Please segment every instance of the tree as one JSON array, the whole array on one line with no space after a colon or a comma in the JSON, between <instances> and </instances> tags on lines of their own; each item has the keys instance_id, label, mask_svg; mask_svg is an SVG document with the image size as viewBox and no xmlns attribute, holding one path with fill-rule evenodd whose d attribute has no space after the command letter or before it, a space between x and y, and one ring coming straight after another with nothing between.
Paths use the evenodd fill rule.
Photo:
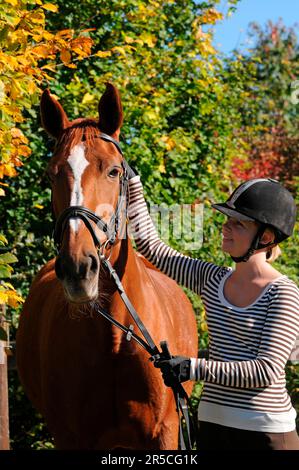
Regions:
<instances>
[{"instance_id":1,"label":"tree","mask_svg":"<svg viewBox=\"0 0 299 470\"><path fill-rule=\"evenodd\" d=\"M23 159L29 156L31 152L28 140L21 128L24 121L24 113L30 113L31 108L37 104L42 84L50 80L49 71L53 72L54 68L58 61L69 67L73 67L72 58L81 60L90 54L92 40L81 32L77 35L71 30L64 30L53 33L46 29L46 19L45 12L57 12L57 6L50 3L44 3L40 0L5 0L0 5L0 112L1 116L0 133L1 156L0 161L0 197L5 196L5 191L9 184L7 179L3 181L5 177L16 177L18 168L23 165ZM22 300L10 283L0 281L0 304L7 304L15 308ZM10 264L18 261L13 253L2 253L0 257L0 278L10 278L13 270ZM4 235L0 233L0 248L8 243ZM0 328L0 334L5 338L4 330Z\"/></svg>"},{"instance_id":2,"label":"tree","mask_svg":"<svg viewBox=\"0 0 299 470\"><path fill-rule=\"evenodd\" d=\"M123 130L123 145L127 159L137 167L142 176L148 196L154 202L171 204L175 201L184 203L207 202L206 212L208 220L212 215L208 201L220 197L221 189L227 189L229 183L228 170L224 164L237 146L233 131L239 118L235 111L234 101L241 99L238 93L228 93L222 63L212 45L212 32L202 30L205 25L212 24L222 16L214 8L217 2L197 2L189 0L172 1L102 0L100 10L97 1L91 0L84 3L84 9L74 9L73 1L56 1L60 13L49 16L47 30L56 31L63 27L73 31L88 27L96 49L101 49L86 60L71 63L77 68L56 67L55 79L50 82L51 89L62 101L70 118L86 115L96 116L98 100L107 80L112 80L121 91L125 113L125 122ZM7 218L3 222L14 252L19 258L18 273L14 275L15 281L25 295L34 273L54 252L50 239L51 231L50 189L44 177L45 157L50 155L52 145L40 131L37 108L32 106L21 126L33 152L27 164L23 166L18 179L12 182L7 190L9 196L2 205ZM207 238L215 237L217 230L212 224L207 227ZM211 250L207 247L205 253L209 257ZM41 248L36 252L37 245Z\"/></svg>"},{"instance_id":3,"label":"tree","mask_svg":"<svg viewBox=\"0 0 299 470\"><path fill-rule=\"evenodd\" d=\"M244 118L244 129L255 127L255 133L249 137L244 134L246 145L245 158L238 158L234 160L233 173L240 179L246 179L258 176L271 176L284 182L293 191L297 185L296 178L299 173L298 105L293 98L293 86L299 73L299 46L295 28L286 28L280 20L276 25L269 21L264 29L256 24L251 24L250 35L254 41L254 45L250 51L250 55L245 54L241 57L247 70L246 77L255 77L254 87L247 86L248 99L245 105L241 107ZM248 112L248 102L255 103ZM239 52L235 61L241 60Z\"/></svg>"}]
</instances>

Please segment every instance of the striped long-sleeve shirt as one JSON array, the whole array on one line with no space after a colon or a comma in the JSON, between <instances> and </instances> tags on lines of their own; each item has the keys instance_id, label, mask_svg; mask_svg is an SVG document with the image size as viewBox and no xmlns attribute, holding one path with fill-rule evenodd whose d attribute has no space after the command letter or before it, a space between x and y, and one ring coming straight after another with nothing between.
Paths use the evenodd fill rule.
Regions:
<instances>
[{"instance_id":1,"label":"striped long-sleeve shirt","mask_svg":"<svg viewBox=\"0 0 299 470\"><path fill-rule=\"evenodd\" d=\"M204 380L204 387L199 407L199 419L236 428L269 432L286 432L294 430L296 414L286 389L285 366L299 331L299 291L295 283L286 276L281 276L266 286L260 295L252 304L242 308L230 304L225 297L223 291L225 281L232 274L232 269L184 256L161 241L148 212L140 179L137 175L129 184L129 204L128 215L137 248L146 258L165 274L200 295L205 309L209 335L209 360L191 358L191 380Z\"/></svg>"}]
</instances>

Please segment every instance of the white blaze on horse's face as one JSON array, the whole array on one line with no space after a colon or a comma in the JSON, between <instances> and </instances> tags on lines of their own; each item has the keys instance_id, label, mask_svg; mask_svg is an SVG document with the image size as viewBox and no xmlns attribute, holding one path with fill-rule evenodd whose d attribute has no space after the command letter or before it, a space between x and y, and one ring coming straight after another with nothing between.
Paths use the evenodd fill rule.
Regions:
<instances>
[{"instance_id":1,"label":"white blaze on horse's face","mask_svg":"<svg viewBox=\"0 0 299 470\"><path fill-rule=\"evenodd\" d=\"M84 205L83 202L84 199L83 194L83 189L81 184L81 180L84 172L86 168L89 164L85 157L85 147L84 142L76 145L72 148L71 152L67 160L72 170L74 178L74 182L70 202L70 206ZM80 219L70 219L70 225L71 229L75 232L77 232L81 221Z\"/></svg>"}]
</instances>

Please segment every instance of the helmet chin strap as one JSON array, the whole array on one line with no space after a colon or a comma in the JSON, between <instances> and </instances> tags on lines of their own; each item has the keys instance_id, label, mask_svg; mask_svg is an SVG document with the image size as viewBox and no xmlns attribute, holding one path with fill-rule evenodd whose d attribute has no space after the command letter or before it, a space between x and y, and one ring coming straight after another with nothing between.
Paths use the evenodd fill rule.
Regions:
<instances>
[{"instance_id":1,"label":"helmet chin strap","mask_svg":"<svg viewBox=\"0 0 299 470\"><path fill-rule=\"evenodd\" d=\"M252 242L250 247L246 253L243 256L239 257L235 257L230 255L233 261L237 263L242 262L247 262L249 258L253 255L254 252L258 249L264 248L268 246L273 245L273 241L265 245L260 245L260 241L266 229L266 226L262 225L261 225L258 230Z\"/></svg>"}]
</instances>

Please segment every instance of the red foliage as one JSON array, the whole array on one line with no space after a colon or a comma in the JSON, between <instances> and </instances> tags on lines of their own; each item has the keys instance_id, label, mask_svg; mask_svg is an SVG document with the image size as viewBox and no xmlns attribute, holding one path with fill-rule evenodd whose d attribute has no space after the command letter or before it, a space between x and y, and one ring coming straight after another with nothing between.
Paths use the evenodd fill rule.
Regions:
<instances>
[{"instance_id":1,"label":"red foliage","mask_svg":"<svg viewBox=\"0 0 299 470\"><path fill-rule=\"evenodd\" d=\"M233 159L232 166L232 171L238 180L246 180L259 177L270 177L279 180L291 188L294 183L294 177L299 175L299 137L289 137L283 129L273 129L268 133L250 142L248 157L246 160L237 157Z\"/></svg>"}]
</instances>

